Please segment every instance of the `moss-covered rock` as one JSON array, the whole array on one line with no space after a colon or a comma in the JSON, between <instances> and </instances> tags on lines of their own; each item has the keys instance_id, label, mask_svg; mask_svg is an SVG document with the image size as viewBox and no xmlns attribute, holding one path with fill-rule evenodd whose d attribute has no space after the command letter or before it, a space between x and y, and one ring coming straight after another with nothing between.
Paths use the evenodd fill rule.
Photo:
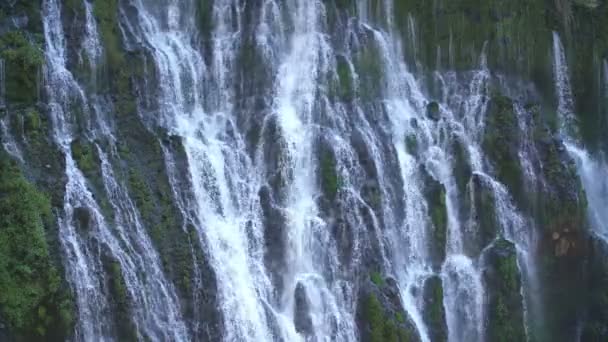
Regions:
<instances>
[{"instance_id":1,"label":"moss-covered rock","mask_svg":"<svg viewBox=\"0 0 608 342\"><path fill-rule=\"evenodd\" d=\"M116 336L122 341L137 341L137 331L134 323L132 319L129 295L122 272L122 268L119 262L104 255L103 264L106 275L107 286L109 291L109 301L115 315L112 317L116 330Z\"/></svg>"},{"instance_id":2,"label":"moss-covered rock","mask_svg":"<svg viewBox=\"0 0 608 342\"><path fill-rule=\"evenodd\" d=\"M341 185L340 177L338 173L335 157L331 151L327 150L323 150L321 153L319 169L320 177L320 183L322 191L326 198L331 201L335 200Z\"/></svg>"},{"instance_id":3,"label":"moss-covered rock","mask_svg":"<svg viewBox=\"0 0 608 342\"><path fill-rule=\"evenodd\" d=\"M427 103L426 112L426 116L432 120L434 121L438 121L441 117L441 115L440 108L438 103L434 101Z\"/></svg>"},{"instance_id":4,"label":"moss-covered rock","mask_svg":"<svg viewBox=\"0 0 608 342\"><path fill-rule=\"evenodd\" d=\"M580 313L585 303L583 294L587 292L584 270L589 251L586 211L587 207L586 198L574 162L568 154L562 140L553 134L538 108L530 108L534 124L534 142L540 165L537 174L544 180L528 190L528 208L537 225L539 238L535 258L537 262L538 278L542 286L541 298L542 306L542 319L535 322L531 332L536 340L569 341L575 338L578 333L576 328Z\"/></svg>"},{"instance_id":5,"label":"moss-covered rock","mask_svg":"<svg viewBox=\"0 0 608 342\"><path fill-rule=\"evenodd\" d=\"M500 228L496 212L496 206L494 194L487 179L475 173L472 177L468 185L468 190L464 200L464 205L465 209L468 214L467 223L471 228L465 229L464 236L464 241L465 249L468 254L476 256L495 239Z\"/></svg>"},{"instance_id":6,"label":"moss-covered rock","mask_svg":"<svg viewBox=\"0 0 608 342\"><path fill-rule=\"evenodd\" d=\"M89 142L82 139L75 139L71 144L71 148L72 156L78 167L88 178L99 179L101 176L101 169L99 156L97 150L93 144Z\"/></svg>"},{"instance_id":7,"label":"moss-covered rock","mask_svg":"<svg viewBox=\"0 0 608 342\"><path fill-rule=\"evenodd\" d=\"M430 251L433 256L434 263L438 268L445 258L448 223L448 214L446 204L446 191L444 186L429 175L425 169L422 169L423 184L425 185L424 192L427 204L428 210L432 225L431 232L432 230Z\"/></svg>"},{"instance_id":8,"label":"moss-covered rock","mask_svg":"<svg viewBox=\"0 0 608 342\"><path fill-rule=\"evenodd\" d=\"M391 342L414 342L420 340L416 329L413 322L405 311L402 305L401 297L397 283L392 277L387 277L380 272L372 271L367 278L362 279L357 302L356 320L359 330L361 341L368 342L384 341Z\"/></svg>"},{"instance_id":9,"label":"moss-covered rock","mask_svg":"<svg viewBox=\"0 0 608 342\"><path fill-rule=\"evenodd\" d=\"M71 332L74 314L72 302L49 253L45 228L51 220L51 211L48 199L23 177L14 163L2 152L0 156L0 212L4 213L0 217L0 315L8 326L15 340L55 340L67 338Z\"/></svg>"},{"instance_id":10,"label":"moss-covered rock","mask_svg":"<svg viewBox=\"0 0 608 342\"><path fill-rule=\"evenodd\" d=\"M441 278L438 276L432 276L425 281L423 290L424 304L423 316L425 324L428 328L430 340L439 342L443 341L447 341L447 325L444 306L443 305L443 287Z\"/></svg>"},{"instance_id":11,"label":"moss-covered rock","mask_svg":"<svg viewBox=\"0 0 608 342\"><path fill-rule=\"evenodd\" d=\"M494 96L489 103L487 112L485 128L482 145L484 152L493 165L498 179L505 184L516 201L522 206L525 197L524 194L523 172L518 153L521 140L517 118L512 100L504 96Z\"/></svg>"},{"instance_id":12,"label":"moss-covered rock","mask_svg":"<svg viewBox=\"0 0 608 342\"><path fill-rule=\"evenodd\" d=\"M469 161L469 153L464 142L458 137L454 136L452 139L451 149L452 163L452 169L453 173L456 183L459 195L461 196L465 196L466 189L472 175L472 170Z\"/></svg>"},{"instance_id":13,"label":"moss-covered rock","mask_svg":"<svg viewBox=\"0 0 608 342\"><path fill-rule=\"evenodd\" d=\"M6 80L5 78L6 101L16 104L32 105L38 100L39 82L41 68L44 61L43 52L39 42L27 37L25 33L21 31L11 31L0 36L0 56L5 62Z\"/></svg>"},{"instance_id":14,"label":"moss-covered rock","mask_svg":"<svg viewBox=\"0 0 608 342\"><path fill-rule=\"evenodd\" d=\"M370 101L378 99L381 92L384 88L384 81L385 77L384 72L384 62L379 48L371 37L365 40L365 45L355 54L354 59L355 72L357 73L358 79L360 99L364 101Z\"/></svg>"},{"instance_id":15,"label":"moss-covered rock","mask_svg":"<svg viewBox=\"0 0 608 342\"><path fill-rule=\"evenodd\" d=\"M350 101L356 96L355 87L353 76L348 62L344 56L338 56L336 59L336 70L338 78L339 84L337 93L342 101Z\"/></svg>"},{"instance_id":16,"label":"moss-covered rock","mask_svg":"<svg viewBox=\"0 0 608 342\"><path fill-rule=\"evenodd\" d=\"M521 278L517 264L517 259L515 246L506 240L500 239L495 242L485 255L485 260L486 264L483 273L483 277L488 293L487 314L488 312L487 333L487 338L492 341L525 341L526 337L523 318L523 299L521 295Z\"/></svg>"}]
</instances>

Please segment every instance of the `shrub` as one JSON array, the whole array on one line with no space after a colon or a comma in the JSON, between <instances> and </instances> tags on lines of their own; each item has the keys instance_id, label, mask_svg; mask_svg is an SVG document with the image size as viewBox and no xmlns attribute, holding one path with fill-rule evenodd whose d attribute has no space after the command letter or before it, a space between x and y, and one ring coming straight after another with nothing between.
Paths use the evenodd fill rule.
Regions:
<instances>
[{"instance_id":1,"label":"shrub","mask_svg":"<svg viewBox=\"0 0 608 342\"><path fill-rule=\"evenodd\" d=\"M51 261L45 234L45 226L51 218L50 201L22 176L15 164L6 155L0 155L0 228L0 312L13 333L26 339L54 338L63 337L71 326L73 318L71 301L61 288L61 281L57 270Z\"/></svg>"}]
</instances>

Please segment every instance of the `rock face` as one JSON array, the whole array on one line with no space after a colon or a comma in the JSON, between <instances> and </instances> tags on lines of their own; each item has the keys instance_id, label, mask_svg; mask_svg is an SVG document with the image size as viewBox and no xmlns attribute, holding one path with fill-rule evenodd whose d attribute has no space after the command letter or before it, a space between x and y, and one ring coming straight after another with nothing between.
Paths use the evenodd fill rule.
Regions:
<instances>
[{"instance_id":1,"label":"rock face","mask_svg":"<svg viewBox=\"0 0 608 342\"><path fill-rule=\"evenodd\" d=\"M402 305L402 300L395 280L391 278L383 278L381 275L377 274L365 282L359 293L359 299L357 305L357 321L361 337L361 341L374 342L386 341L395 342L400 342L421 341L411 319L405 311Z\"/></svg>"},{"instance_id":2,"label":"rock face","mask_svg":"<svg viewBox=\"0 0 608 342\"><path fill-rule=\"evenodd\" d=\"M574 145L600 161L608 149L608 0L402 0L336 1L220 0L148 1L111 0L0 0L0 341L168 340L203 341L289 341L293 339L380 342L445 341L463 336L486 341L603 341L608 339L608 246L588 219L588 199L568 147ZM556 36L563 40L564 65L556 70ZM556 83L571 83L560 91Z\"/></svg>"},{"instance_id":3,"label":"rock face","mask_svg":"<svg viewBox=\"0 0 608 342\"><path fill-rule=\"evenodd\" d=\"M443 303L443 285L440 277L436 276L428 278L425 282L423 293L425 311L424 309L424 319L425 323L429 329L430 339L433 341L447 341L448 335L445 313L445 309Z\"/></svg>"},{"instance_id":4,"label":"rock face","mask_svg":"<svg viewBox=\"0 0 608 342\"><path fill-rule=\"evenodd\" d=\"M484 273L484 281L489 291L489 300L487 306L489 312L487 329L488 339L492 341L522 341L526 339L522 308L523 299L520 292L521 286L521 277L518 269L516 252L513 244L504 240L497 240L485 255L486 265Z\"/></svg>"}]
</instances>

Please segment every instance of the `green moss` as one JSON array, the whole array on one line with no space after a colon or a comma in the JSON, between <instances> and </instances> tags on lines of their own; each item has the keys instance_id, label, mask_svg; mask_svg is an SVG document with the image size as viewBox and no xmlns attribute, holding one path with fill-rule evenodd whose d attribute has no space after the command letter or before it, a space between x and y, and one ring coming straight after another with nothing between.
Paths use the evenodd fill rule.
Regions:
<instances>
[{"instance_id":1,"label":"green moss","mask_svg":"<svg viewBox=\"0 0 608 342\"><path fill-rule=\"evenodd\" d=\"M370 342L380 342L384 341L384 320L383 309L380 303L375 295L370 295L367 300L366 307L366 315L367 321L370 327Z\"/></svg>"},{"instance_id":2,"label":"green moss","mask_svg":"<svg viewBox=\"0 0 608 342\"><path fill-rule=\"evenodd\" d=\"M64 0L63 2L63 6L68 9L79 15L83 14L85 10L84 2L80 0Z\"/></svg>"},{"instance_id":3,"label":"green moss","mask_svg":"<svg viewBox=\"0 0 608 342\"><path fill-rule=\"evenodd\" d=\"M197 4L198 25L201 33L204 38L209 39L214 26L213 17L213 0L197 0L196 4Z\"/></svg>"},{"instance_id":4,"label":"green moss","mask_svg":"<svg viewBox=\"0 0 608 342\"><path fill-rule=\"evenodd\" d=\"M362 100L369 101L377 99L383 87L384 73L384 63L378 48L371 41L368 46L364 46L355 56L355 69L357 73L360 87L360 91L359 92Z\"/></svg>"},{"instance_id":5,"label":"green moss","mask_svg":"<svg viewBox=\"0 0 608 342\"><path fill-rule=\"evenodd\" d=\"M438 276L432 276L425 281L423 293L424 303L423 318L425 323L429 328L429 338L433 341L447 341L447 326L445 318L445 312L443 304L443 287L441 278Z\"/></svg>"},{"instance_id":6,"label":"green moss","mask_svg":"<svg viewBox=\"0 0 608 342\"><path fill-rule=\"evenodd\" d=\"M486 280L489 284L490 292L489 296L488 333L490 340L495 341L521 341L525 340L525 335L523 319L523 308L522 304L523 300L520 291L521 284L519 270L517 266L516 253L514 245L506 240L497 240L489 254L490 270L491 274L486 274Z\"/></svg>"},{"instance_id":7,"label":"green moss","mask_svg":"<svg viewBox=\"0 0 608 342\"><path fill-rule=\"evenodd\" d=\"M111 284L113 295L113 299L117 302L122 306L127 305L128 301L126 285L122 276L122 271L121 267L119 263L115 261L111 264L110 268L111 274L111 279L112 283Z\"/></svg>"},{"instance_id":8,"label":"green moss","mask_svg":"<svg viewBox=\"0 0 608 342\"><path fill-rule=\"evenodd\" d=\"M125 57L122 48L122 40L118 22L118 0L95 0L93 12L97 20L101 36L104 43L104 48L108 65L112 70L120 69L125 63Z\"/></svg>"},{"instance_id":9,"label":"green moss","mask_svg":"<svg viewBox=\"0 0 608 342\"><path fill-rule=\"evenodd\" d=\"M0 36L0 58L5 59L6 81L6 100L15 104L34 104L38 98L38 76L42 65L44 61L43 53L39 44L34 43L27 39L24 33L20 31L11 31Z\"/></svg>"},{"instance_id":10,"label":"green moss","mask_svg":"<svg viewBox=\"0 0 608 342\"><path fill-rule=\"evenodd\" d=\"M348 63L344 57L341 56L336 59L337 67L336 72L337 72L339 83L339 97L344 101L348 101L352 100L355 96L355 88L353 77Z\"/></svg>"},{"instance_id":11,"label":"green moss","mask_svg":"<svg viewBox=\"0 0 608 342\"><path fill-rule=\"evenodd\" d=\"M148 186L144 181L138 172L134 170L130 170L128 178L129 185L131 192L131 194L141 212L144 217L148 217L154 209L154 205L152 201L152 195Z\"/></svg>"},{"instance_id":12,"label":"green moss","mask_svg":"<svg viewBox=\"0 0 608 342\"><path fill-rule=\"evenodd\" d=\"M330 200L334 200L337 194L340 187L340 178L337 172L336 160L333 154L328 151L322 152L320 163L320 167L321 185L324 195Z\"/></svg>"},{"instance_id":13,"label":"green moss","mask_svg":"<svg viewBox=\"0 0 608 342\"><path fill-rule=\"evenodd\" d=\"M80 170L88 177L93 178L100 175L100 170L99 172L101 162L94 146L94 145L88 142L83 141L79 140L76 140L71 143L72 156Z\"/></svg>"},{"instance_id":14,"label":"green moss","mask_svg":"<svg viewBox=\"0 0 608 342\"><path fill-rule=\"evenodd\" d=\"M375 295L370 294L365 303L365 319L369 329L369 342L409 342L409 333L398 324L395 319L386 315L380 302Z\"/></svg>"},{"instance_id":15,"label":"green moss","mask_svg":"<svg viewBox=\"0 0 608 342\"><path fill-rule=\"evenodd\" d=\"M35 108L31 108L26 111L24 118L24 129L26 134L32 135L36 134L40 131L41 125L41 121L39 112Z\"/></svg>"},{"instance_id":16,"label":"green moss","mask_svg":"<svg viewBox=\"0 0 608 342\"><path fill-rule=\"evenodd\" d=\"M521 139L516 115L513 106L512 100L507 97L501 96L494 96L490 102L482 145L485 153L494 165L498 179L507 186L518 204L524 205L525 197L523 185L523 174L518 154L519 144Z\"/></svg>"},{"instance_id":17,"label":"green moss","mask_svg":"<svg viewBox=\"0 0 608 342\"><path fill-rule=\"evenodd\" d=\"M464 195L466 190L466 186L471 178L472 172L471 167L468 161L469 160L468 151L463 143L458 138L454 138L452 145L453 167L453 172L456 182L458 188L459 194Z\"/></svg>"},{"instance_id":18,"label":"green moss","mask_svg":"<svg viewBox=\"0 0 608 342\"><path fill-rule=\"evenodd\" d=\"M375 271L370 274L370 278L373 283L377 286L383 286L384 284L384 279L380 272Z\"/></svg>"},{"instance_id":19,"label":"green moss","mask_svg":"<svg viewBox=\"0 0 608 342\"><path fill-rule=\"evenodd\" d=\"M123 275L121 266L119 262L113 260L111 261L108 260L105 264L106 270L108 277L108 281L111 303L116 314L114 318L116 325L118 338L122 341L138 341L135 325L132 322L129 303L129 295Z\"/></svg>"},{"instance_id":20,"label":"green moss","mask_svg":"<svg viewBox=\"0 0 608 342\"><path fill-rule=\"evenodd\" d=\"M4 213L0 217L0 314L16 336L20 336L26 339L43 339L62 338L67 335L73 322L72 306L71 301L62 286L58 271L51 261L45 234L45 225L51 217L49 200L23 177L15 165L4 155L0 155L0 212Z\"/></svg>"},{"instance_id":21,"label":"green moss","mask_svg":"<svg viewBox=\"0 0 608 342\"><path fill-rule=\"evenodd\" d=\"M435 228L434 233L434 238L438 241L445 241L446 237L447 227L447 209L445 201L445 190L442 188L440 193L436 197L434 202L431 206L431 219Z\"/></svg>"}]
</instances>

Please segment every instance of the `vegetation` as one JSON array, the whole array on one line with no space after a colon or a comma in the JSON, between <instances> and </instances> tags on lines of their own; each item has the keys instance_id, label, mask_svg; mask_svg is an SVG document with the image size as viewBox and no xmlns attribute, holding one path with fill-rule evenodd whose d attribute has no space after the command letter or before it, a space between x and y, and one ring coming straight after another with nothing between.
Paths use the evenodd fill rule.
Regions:
<instances>
[{"instance_id":1,"label":"vegetation","mask_svg":"<svg viewBox=\"0 0 608 342\"><path fill-rule=\"evenodd\" d=\"M370 278L373 283L377 286L383 286L385 281L384 282L384 278L380 272L375 271L370 274Z\"/></svg>"},{"instance_id":2,"label":"vegetation","mask_svg":"<svg viewBox=\"0 0 608 342\"><path fill-rule=\"evenodd\" d=\"M339 97L344 101L349 101L353 99L355 95L354 82L352 74L350 68L346 59L342 57L338 57L336 61L337 64L336 67L339 83Z\"/></svg>"},{"instance_id":3,"label":"vegetation","mask_svg":"<svg viewBox=\"0 0 608 342\"><path fill-rule=\"evenodd\" d=\"M498 179L507 186L517 202L523 206L525 200L522 168L520 162L518 151L521 138L519 134L519 127L511 98L500 96L496 96L491 99L488 110L485 133L482 146L489 159L493 162Z\"/></svg>"},{"instance_id":4,"label":"vegetation","mask_svg":"<svg viewBox=\"0 0 608 342\"><path fill-rule=\"evenodd\" d=\"M20 340L64 338L69 332L73 321L73 311L71 299L66 293L58 271L51 261L45 234L45 227L51 219L50 205L48 199L23 177L15 164L5 155L0 155L0 228L0 314Z\"/></svg>"},{"instance_id":5,"label":"vegetation","mask_svg":"<svg viewBox=\"0 0 608 342\"><path fill-rule=\"evenodd\" d=\"M123 278L121 266L119 262L113 260L111 261L107 260L105 264L106 270L108 277L108 285L111 296L110 297L111 303L114 307L117 316L115 320L117 328L117 334L121 341L138 341L136 329L132 321L129 304L129 295L124 278Z\"/></svg>"},{"instance_id":6,"label":"vegetation","mask_svg":"<svg viewBox=\"0 0 608 342\"><path fill-rule=\"evenodd\" d=\"M99 157L95 148L92 144L85 141L76 140L71 143L72 151L72 155L79 168L87 177L92 178L97 178L101 176L100 167L100 162Z\"/></svg>"},{"instance_id":7,"label":"vegetation","mask_svg":"<svg viewBox=\"0 0 608 342\"><path fill-rule=\"evenodd\" d=\"M424 298L425 308L423 312L423 317L425 322L429 328L430 337L432 341L447 341L447 326L445 318L445 312L443 304L443 287L441 278L438 276L432 276L425 281L424 290Z\"/></svg>"},{"instance_id":8,"label":"vegetation","mask_svg":"<svg viewBox=\"0 0 608 342\"><path fill-rule=\"evenodd\" d=\"M522 309L522 298L520 292L521 284L519 270L517 264L515 248L513 244L505 240L498 240L494 245L489 258L492 275L486 275L486 279L491 285L490 303L489 322L488 332L490 340L503 342L514 341L521 341L525 340L525 335Z\"/></svg>"},{"instance_id":9,"label":"vegetation","mask_svg":"<svg viewBox=\"0 0 608 342\"><path fill-rule=\"evenodd\" d=\"M321 186L323 190L324 195L330 200L334 200L337 194L340 187L340 179L337 171L336 160L333 154L328 151L323 151L321 157L320 166Z\"/></svg>"},{"instance_id":10,"label":"vegetation","mask_svg":"<svg viewBox=\"0 0 608 342\"><path fill-rule=\"evenodd\" d=\"M423 181L425 185L424 193L427 204L427 209L431 219L433 236L432 234L431 249L434 256L434 262L438 265L442 262L445 256L445 252L447 236L448 216L446 202L446 192L444 186L430 176L424 168L423 171Z\"/></svg>"},{"instance_id":11,"label":"vegetation","mask_svg":"<svg viewBox=\"0 0 608 342\"><path fill-rule=\"evenodd\" d=\"M30 41L22 31L10 31L0 37L0 58L5 59L6 81L6 100L13 103L19 103L29 105L33 104L37 101L38 95L38 79L44 59L41 47L37 44Z\"/></svg>"},{"instance_id":12,"label":"vegetation","mask_svg":"<svg viewBox=\"0 0 608 342\"><path fill-rule=\"evenodd\" d=\"M405 329L401 328L399 322L394 317L387 317L381 304L377 297L372 294L367 298L365 311L366 317L366 321L369 327L369 342L409 342L410 338L408 333Z\"/></svg>"},{"instance_id":13,"label":"vegetation","mask_svg":"<svg viewBox=\"0 0 608 342\"><path fill-rule=\"evenodd\" d=\"M373 42L367 42L367 46L363 46L357 54L355 58L355 70L359 78L360 91L361 99L365 101L369 101L377 99L383 87L384 73L384 63L378 47Z\"/></svg>"}]
</instances>

